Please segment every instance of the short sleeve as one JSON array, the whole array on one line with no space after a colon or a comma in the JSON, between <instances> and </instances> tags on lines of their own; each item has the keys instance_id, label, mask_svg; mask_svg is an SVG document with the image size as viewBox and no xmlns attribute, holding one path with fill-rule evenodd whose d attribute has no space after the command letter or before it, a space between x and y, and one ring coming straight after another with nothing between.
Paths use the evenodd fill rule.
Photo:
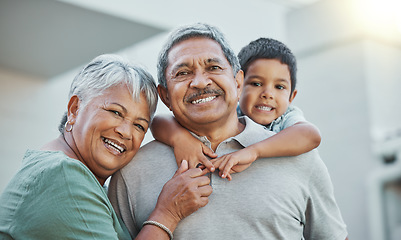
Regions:
<instances>
[{"instance_id":1,"label":"short sleeve","mask_svg":"<svg viewBox=\"0 0 401 240\"><path fill-rule=\"evenodd\" d=\"M112 177L109 185L108 196L113 207L116 213L122 220L125 225L128 229L133 239L138 234L141 229L137 229L135 219L133 215L133 211L130 208L131 204L129 196L129 192L121 171L117 171Z\"/></svg>"},{"instance_id":2,"label":"short sleeve","mask_svg":"<svg viewBox=\"0 0 401 240\"><path fill-rule=\"evenodd\" d=\"M307 206L305 214L304 233L305 239L310 240L326 239L327 240L342 240L346 239L347 235L346 225L343 221L341 214L335 200L333 188L327 169L324 164L321 162L316 164L310 176L309 186L310 192L309 198L307 201Z\"/></svg>"},{"instance_id":3,"label":"short sleeve","mask_svg":"<svg viewBox=\"0 0 401 240\"><path fill-rule=\"evenodd\" d=\"M28 224L21 224L24 229L16 230L15 232L22 235L21 239L28 237L31 239L128 239L129 235L126 229L120 225L118 219L113 210L105 192L92 173L84 166L80 162L72 163L69 161L61 164L54 168L50 167L43 171L41 175L34 178L29 186L30 197L25 198L23 205L17 214L26 218L19 220L28 222Z\"/></svg>"},{"instance_id":4,"label":"short sleeve","mask_svg":"<svg viewBox=\"0 0 401 240\"><path fill-rule=\"evenodd\" d=\"M277 133L299 122L303 122L306 121L306 120L302 111L297 107L290 105L286 112L281 116L275 120L268 126L269 130L270 130Z\"/></svg>"}]
</instances>

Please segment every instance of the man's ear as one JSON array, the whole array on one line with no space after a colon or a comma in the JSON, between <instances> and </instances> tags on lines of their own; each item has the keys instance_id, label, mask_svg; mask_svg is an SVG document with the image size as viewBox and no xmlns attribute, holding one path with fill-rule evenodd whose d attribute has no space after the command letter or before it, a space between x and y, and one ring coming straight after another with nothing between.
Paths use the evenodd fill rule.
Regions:
<instances>
[{"instance_id":1,"label":"man's ear","mask_svg":"<svg viewBox=\"0 0 401 240\"><path fill-rule=\"evenodd\" d=\"M72 124L74 124L77 116L80 104L80 100L77 95L73 95L70 99L68 103L68 111L67 115L68 117L68 121Z\"/></svg>"},{"instance_id":2,"label":"man's ear","mask_svg":"<svg viewBox=\"0 0 401 240\"><path fill-rule=\"evenodd\" d=\"M163 86L159 84L157 88L159 96L163 103L168 107L170 111L172 111L170 105L170 101L168 96L168 92L166 88Z\"/></svg>"},{"instance_id":3,"label":"man's ear","mask_svg":"<svg viewBox=\"0 0 401 240\"><path fill-rule=\"evenodd\" d=\"M294 99L297 94L297 90L295 88L294 90L290 97L289 102L291 103Z\"/></svg>"},{"instance_id":4,"label":"man's ear","mask_svg":"<svg viewBox=\"0 0 401 240\"><path fill-rule=\"evenodd\" d=\"M236 85L237 83L237 87L238 101L239 99L240 98L243 86L244 74L245 73L241 70L239 70L236 75L235 77Z\"/></svg>"}]
</instances>

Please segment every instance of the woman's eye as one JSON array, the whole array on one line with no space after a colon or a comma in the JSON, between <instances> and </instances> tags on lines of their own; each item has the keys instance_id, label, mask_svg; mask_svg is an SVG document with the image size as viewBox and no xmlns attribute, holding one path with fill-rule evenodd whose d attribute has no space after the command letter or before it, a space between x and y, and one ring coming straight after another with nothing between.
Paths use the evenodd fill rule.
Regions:
<instances>
[{"instance_id":1,"label":"woman's eye","mask_svg":"<svg viewBox=\"0 0 401 240\"><path fill-rule=\"evenodd\" d=\"M110 112L117 116L121 116L120 117L122 116L120 112L115 110L109 110Z\"/></svg>"},{"instance_id":2,"label":"woman's eye","mask_svg":"<svg viewBox=\"0 0 401 240\"><path fill-rule=\"evenodd\" d=\"M134 124L136 127L142 131L145 131L145 129L142 125L138 124Z\"/></svg>"}]
</instances>

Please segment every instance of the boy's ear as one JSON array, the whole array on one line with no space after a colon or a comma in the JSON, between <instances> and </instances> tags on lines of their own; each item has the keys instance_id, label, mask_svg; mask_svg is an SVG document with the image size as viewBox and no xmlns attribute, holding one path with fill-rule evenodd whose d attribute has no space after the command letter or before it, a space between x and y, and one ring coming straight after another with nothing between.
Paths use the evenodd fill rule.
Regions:
<instances>
[{"instance_id":1,"label":"boy's ear","mask_svg":"<svg viewBox=\"0 0 401 240\"><path fill-rule=\"evenodd\" d=\"M291 103L294 99L297 94L297 90L295 88L294 90L290 97L289 102Z\"/></svg>"},{"instance_id":2,"label":"boy's ear","mask_svg":"<svg viewBox=\"0 0 401 240\"><path fill-rule=\"evenodd\" d=\"M163 103L168 107L170 111L172 111L170 105L170 101L168 96L168 92L166 88L163 86L159 84L157 88L159 96Z\"/></svg>"},{"instance_id":3,"label":"boy's ear","mask_svg":"<svg viewBox=\"0 0 401 240\"><path fill-rule=\"evenodd\" d=\"M68 121L73 124L74 124L76 120L78 113L78 112L80 105L80 100L78 96L77 95L73 95L70 99L68 103L68 113L67 111Z\"/></svg>"}]
</instances>

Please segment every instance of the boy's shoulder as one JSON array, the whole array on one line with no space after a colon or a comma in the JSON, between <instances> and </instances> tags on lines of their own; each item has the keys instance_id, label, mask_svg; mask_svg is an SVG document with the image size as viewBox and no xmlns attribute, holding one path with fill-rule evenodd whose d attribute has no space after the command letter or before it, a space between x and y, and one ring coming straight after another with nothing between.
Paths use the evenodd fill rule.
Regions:
<instances>
[{"instance_id":1,"label":"boy's shoulder","mask_svg":"<svg viewBox=\"0 0 401 240\"><path fill-rule=\"evenodd\" d=\"M306 120L303 113L301 109L293 105L290 105L285 113L281 116L273 121L270 125L266 126L268 129L276 133L281 131L286 128L290 127L299 122L305 122Z\"/></svg>"}]
</instances>

